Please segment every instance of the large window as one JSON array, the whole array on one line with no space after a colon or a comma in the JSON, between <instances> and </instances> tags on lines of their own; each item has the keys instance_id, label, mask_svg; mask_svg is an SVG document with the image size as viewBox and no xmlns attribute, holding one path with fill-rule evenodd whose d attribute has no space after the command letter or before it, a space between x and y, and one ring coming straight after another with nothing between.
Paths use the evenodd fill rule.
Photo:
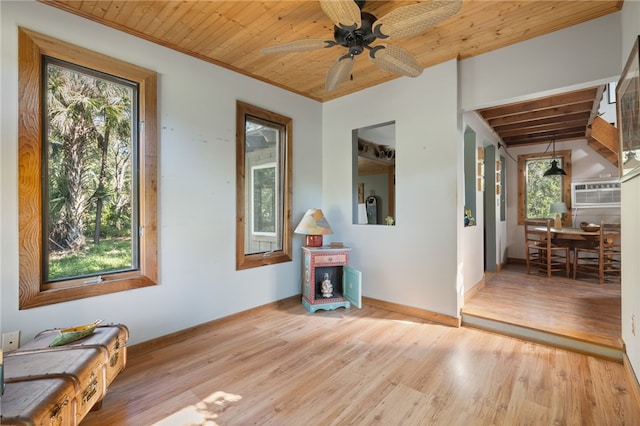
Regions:
<instances>
[{"instance_id":1,"label":"large window","mask_svg":"<svg viewBox=\"0 0 640 426\"><path fill-rule=\"evenodd\" d=\"M237 173L236 268L242 269L282 262L291 261L291 119L238 101L237 106Z\"/></svg>"},{"instance_id":2,"label":"large window","mask_svg":"<svg viewBox=\"0 0 640 426\"><path fill-rule=\"evenodd\" d=\"M544 172L549 168L552 159L550 154L541 153L521 155L518 156L518 167L519 171L518 182L518 223L523 224L526 219L551 218L549 210L551 203L564 201L569 209L568 213L564 215L563 224L567 225L571 223L570 187L571 179L571 151L556 151L556 157L558 164L567 174L566 176L544 176Z\"/></svg>"},{"instance_id":3,"label":"large window","mask_svg":"<svg viewBox=\"0 0 640 426\"><path fill-rule=\"evenodd\" d=\"M19 155L20 309L60 302L156 284L157 269L156 202L156 76L153 72L23 29L19 29Z\"/></svg>"}]
</instances>

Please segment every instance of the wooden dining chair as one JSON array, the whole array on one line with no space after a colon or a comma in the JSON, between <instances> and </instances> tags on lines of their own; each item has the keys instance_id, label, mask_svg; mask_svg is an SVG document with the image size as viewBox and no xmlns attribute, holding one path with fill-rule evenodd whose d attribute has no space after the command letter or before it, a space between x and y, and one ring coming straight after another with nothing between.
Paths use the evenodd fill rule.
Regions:
<instances>
[{"instance_id":1,"label":"wooden dining chair","mask_svg":"<svg viewBox=\"0 0 640 426\"><path fill-rule=\"evenodd\" d=\"M577 247L574 252L573 271L573 277L575 280L578 273L586 275L597 276L599 284L603 284L605 279L613 277L617 280L620 278L621 268L621 229L620 224L605 223L604 221L600 223L599 234L597 238L597 244L593 247L585 248Z\"/></svg>"},{"instance_id":2,"label":"wooden dining chair","mask_svg":"<svg viewBox=\"0 0 640 426\"><path fill-rule=\"evenodd\" d=\"M530 274L532 269L537 269L538 272L546 273L547 277L551 277L552 272L557 271L563 271L568 278L570 275L570 247L554 245L552 241L551 224L551 219L545 220L529 220L525 221L525 244L527 273Z\"/></svg>"}]
</instances>

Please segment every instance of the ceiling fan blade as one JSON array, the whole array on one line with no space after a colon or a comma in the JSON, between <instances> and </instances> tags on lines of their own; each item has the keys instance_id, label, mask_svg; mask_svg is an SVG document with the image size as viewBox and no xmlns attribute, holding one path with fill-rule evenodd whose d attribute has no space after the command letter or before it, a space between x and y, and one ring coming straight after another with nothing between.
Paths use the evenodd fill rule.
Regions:
<instances>
[{"instance_id":1,"label":"ceiling fan blade","mask_svg":"<svg viewBox=\"0 0 640 426\"><path fill-rule=\"evenodd\" d=\"M361 27L361 11L357 4L354 0L320 0L319 3L324 13L333 21L336 26L346 29L355 29Z\"/></svg>"},{"instance_id":2,"label":"ceiling fan blade","mask_svg":"<svg viewBox=\"0 0 640 426\"><path fill-rule=\"evenodd\" d=\"M379 38L399 39L419 34L425 31L443 20L455 15L460 9L462 5L462 0L453 0L447 1L432 0L428 1L406 6L399 7L374 22L374 34Z\"/></svg>"},{"instance_id":3,"label":"ceiling fan blade","mask_svg":"<svg viewBox=\"0 0 640 426\"><path fill-rule=\"evenodd\" d=\"M409 52L399 46L383 44L378 44L370 50L370 59L377 65L384 70L411 77L417 77L424 71L420 65Z\"/></svg>"},{"instance_id":4,"label":"ceiling fan blade","mask_svg":"<svg viewBox=\"0 0 640 426\"><path fill-rule=\"evenodd\" d=\"M329 68L327 74L325 88L327 91L331 91L335 89L345 78L352 71L354 62L354 57L348 54L342 56L333 62Z\"/></svg>"},{"instance_id":5,"label":"ceiling fan blade","mask_svg":"<svg viewBox=\"0 0 640 426\"><path fill-rule=\"evenodd\" d=\"M269 54L286 53L308 51L336 46L335 42L331 40L311 39L304 39L281 44L264 48L259 51L263 54Z\"/></svg>"}]
</instances>

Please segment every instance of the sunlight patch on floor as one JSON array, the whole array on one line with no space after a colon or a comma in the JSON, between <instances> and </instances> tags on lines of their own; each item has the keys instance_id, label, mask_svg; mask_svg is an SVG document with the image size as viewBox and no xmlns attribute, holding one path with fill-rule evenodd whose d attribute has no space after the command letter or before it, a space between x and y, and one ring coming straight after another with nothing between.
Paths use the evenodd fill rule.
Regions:
<instances>
[{"instance_id":1,"label":"sunlight patch on floor","mask_svg":"<svg viewBox=\"0 0 640 426\"><path fill-rule=\"evenodd\" d=\"M232 394L221 391L216 391L198 403L193 405L188 406L173 414L154 424L154 426L218 426L216 420L219 416L232 403L239 401L242 397L239 395Z\"/></svg>"},{"instance_id":2,"label":"sunlight patch on floor","mask_svg":"<svg viewBox=\"0 0 640 426\"><path fill-rule=\"evenodd\" d=\"M420 321L404 320L393 319L390 321L402 324L407 324L412 325L417 323L421 323L424 321Z\"/></svg>"}]
</instances>

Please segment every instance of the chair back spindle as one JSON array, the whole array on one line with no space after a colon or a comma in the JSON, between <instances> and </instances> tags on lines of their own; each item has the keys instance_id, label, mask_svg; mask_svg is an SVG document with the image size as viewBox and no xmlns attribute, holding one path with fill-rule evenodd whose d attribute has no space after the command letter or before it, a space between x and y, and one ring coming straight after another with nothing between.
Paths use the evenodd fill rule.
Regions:
<instances>
[{"instance_id":1,"label":"chair back spindle","mask_svg":"<svg viewBox=\"0 0 640 426\"><path fill-rule=\"evenodd\" d=\"M543 220L525 220L525 248L527 272L530 274L532 270L544 273L550 278L553 271L563 271L568 278L570 274L570 248L553 244L551 219Z\"/></svg>"},{"instance_id":2,"label":"chair back spindle","mask_svg":"<svg viewBox=\"0 0 640 426\"><path fill-rule=\"evenodd\" d=\"M621 227L619 223L608 223L601 221L596 243L593 247L580 247L575 249L573 265L573 277L575 280L578 274L598 277L599 284L603 284L605 280L613 278L619 281L621 270Z\"/></svg>"}]
</instances>

